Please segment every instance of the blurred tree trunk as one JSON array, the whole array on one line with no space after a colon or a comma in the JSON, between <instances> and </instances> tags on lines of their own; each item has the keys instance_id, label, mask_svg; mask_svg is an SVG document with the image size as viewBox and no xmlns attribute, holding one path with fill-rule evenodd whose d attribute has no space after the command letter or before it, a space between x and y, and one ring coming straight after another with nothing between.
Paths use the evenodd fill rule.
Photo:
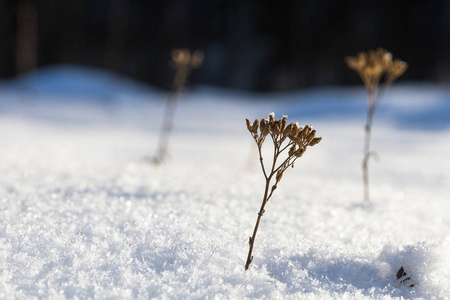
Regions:
<instances>
[{"instance_id":1,"label":"blurred tree trunk","mask_svg":"<svg viewBox=\"0 0 450 300\"><path fill-rule=\"evenodd\" d=\"M16 71L18 74L33 70L37 67L37 54L38 32L38 14L36 6L32 4L32 2L25 0L21 0L18 5L17 12L17 29L16 52Z\"/></svg>"}]
</instances>

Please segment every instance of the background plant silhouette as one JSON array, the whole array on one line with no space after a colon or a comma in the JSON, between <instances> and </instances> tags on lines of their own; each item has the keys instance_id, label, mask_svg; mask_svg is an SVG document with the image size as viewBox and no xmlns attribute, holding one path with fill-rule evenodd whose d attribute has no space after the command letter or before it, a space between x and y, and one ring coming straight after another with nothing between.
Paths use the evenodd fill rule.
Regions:
<instances>
[{"instance_id":1,"label":"background plant silhouette","mask_svg":"<svg viewBox=\"0 0 450 300\"><path fill-rule=\"evenodd\" d=\"M367 52L359 52L356 57L346 57L345 60L349 68L355 70L361 78L368 92L368 108L365 129L364 149L363 164L362 162L363 176L364 198L368 202L370 199L368 165L369 159L373 154L370 147L373 119L375 111L383 95L391 83L394 81L406 71L408 64L398 59L393 60L391 53L384 49L380 48L376 50L370 50ZM381 88L379 88L380 81L384 76L384 82Z\"/></svg>"},{"instance_id":2,"label":"background plant silhouette","mask_svg":"<svg viewBox=\"0 0 450 300\"><path fill-rule=\"evenodd\" d=\"M187 78L192 69L197 69L203 64L203 52L197 50L191 54L190 49L177 49L172 52L172 65L176 70L176 72L171 92L167 101L159 136L157 152L152 163L159 164L163 162L167 153L169 137L173 127L173 123L177 105L178 105L179 94L185 85Z\"/></svg>"}]
</instances>

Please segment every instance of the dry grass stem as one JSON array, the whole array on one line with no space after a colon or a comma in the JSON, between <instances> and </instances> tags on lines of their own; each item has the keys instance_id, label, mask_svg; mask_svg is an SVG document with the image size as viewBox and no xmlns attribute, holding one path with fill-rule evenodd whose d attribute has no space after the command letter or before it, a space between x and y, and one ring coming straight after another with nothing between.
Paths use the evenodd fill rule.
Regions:
<instances>
[{"instance_id":1,"label":"dry grass stem","mask_svg":"<svg viewBox=\"0 0 450 300\"><path fill-rule=\"evenodd\" d=\"M363 174L364 198L366 201L370 201L368 166L369 159L373 154L370 147L371 135L371 130L375 111L381 98L391 83L403 74L408 67L408 64L398 59L393 60L391 53L384 49L379 48L376 50L370 50L367 52L360 52L354 57L346 57L345 60L349 68L353 69L358 73L368 92L368 109L365 130L364 155L362 164ZM384 77L384 81L381 89L379 88L380 82Z\"/></svg>"},{"instance_id":2,"label":"dry grass stem","mask_svg":"<svg viewBox=\"0 0 450 300\"><path fill-rule=\"evenodd\" d=\"M158 148L157 155L152 159L153 163L158 164L162 163L164 161L168 147L169 136L172 130L175 113L178 102L179 95L184 86L185 86L186 80L191 70L200 68L203 62L204 54L198 50L192 53L189 49L177 49L172 52L171 56L172 58L171 65L175 68L176 72L171 92L167 101L159 137Z\"/></svg>"},{"instance_id":3,"label":"dry grass stem","mask_svg":"<svg viewBox=\"0 0 450 300\"><path fill-rule=\"evenodd\" d=\"M247 270L253 259L252 253L257 232L261 218L265 211L265 206L272 196L282 178L285 171L290 167L294 167L295 161L305 153L307 147L316 145L321 141L322 137L316 137L316 131L309 126L299 127L298 124L287 124L287 117L285 116L280 120L275 120L274 113L268 115L268 119L255 120L253 123L246 119L247 128L251 134L258 148L259 160L265 180L265 189L263 199L252 235L249 239L249 250L245 266L245 270ZM267 167L264 163L262 153L262 147L267 138L271 140L273 145L273 156L271 164ZM281 153L285 153L285 158L280 160Z\"/></svg>"}]
</instances>

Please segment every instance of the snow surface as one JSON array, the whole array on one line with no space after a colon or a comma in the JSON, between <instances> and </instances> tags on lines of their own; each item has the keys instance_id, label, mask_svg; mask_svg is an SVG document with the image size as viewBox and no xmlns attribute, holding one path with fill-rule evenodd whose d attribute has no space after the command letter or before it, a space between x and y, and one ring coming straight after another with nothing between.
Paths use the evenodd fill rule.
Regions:
<instances>
[{"instance_id":1,"label":"snow surface","mask_svg":"<svg viewBox=\"0 0 450 300\"><path fill-rule=\"evenodd\" d=\"M155 153L159 128L167 94L109 74L65 66L0 84L0 299L29 298L185 298L356 299L450 299L450 157L450 96L448 87L422 84L401 85L388 91L375 116L372 145L379 157L370 164L372 203L363 203L361 168L366 100L363 88L333 88L313 89L285 94L248 94L202 87L185 93L180 101L167 163L159 167L152 166L146 160ZM248 242L256 220L264 185L255 147L243 120L265 117L272 111L279 117L286 113L290 122L313 125L324 141L312 148L287 171L268 205L255 241L254 259L248 271L244 271ZM394 276L402 265L410 278L407 284L401 284Z\"/></svg>"}]
</instances>

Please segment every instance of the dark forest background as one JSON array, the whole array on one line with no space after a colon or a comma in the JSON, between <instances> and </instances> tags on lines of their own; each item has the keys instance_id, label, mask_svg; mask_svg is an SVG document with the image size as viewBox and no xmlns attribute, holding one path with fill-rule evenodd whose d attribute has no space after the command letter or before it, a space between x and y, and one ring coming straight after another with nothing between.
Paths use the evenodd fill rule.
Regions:
<instances>
[{"instance_id":1,"label":"dark forest background","mask_svg":"<svg viewBox=\"0 0 450 300\"><path fill-rule=\"evenodd\" d=\"M109 70L163 88L170 88L174 72L168 66L171 49L183 47L203 50L205 54L204 66L192 74L190 83L258 91L288 90L319 85L336 85L359 84L359 78L344 65L343 57L371 48L382 47L392 51L394 58L400 58L410 63L410 67L401 80L420 80L450 83L450 1L421 1L417 0L389 1L340 1L310 0L305 1L285 0L274 1L264 0L160 0L24 0L8 1L0 0L0 78L10 78L44 66L62 64L77 64Z\"/></svg>"}]
</instances>

